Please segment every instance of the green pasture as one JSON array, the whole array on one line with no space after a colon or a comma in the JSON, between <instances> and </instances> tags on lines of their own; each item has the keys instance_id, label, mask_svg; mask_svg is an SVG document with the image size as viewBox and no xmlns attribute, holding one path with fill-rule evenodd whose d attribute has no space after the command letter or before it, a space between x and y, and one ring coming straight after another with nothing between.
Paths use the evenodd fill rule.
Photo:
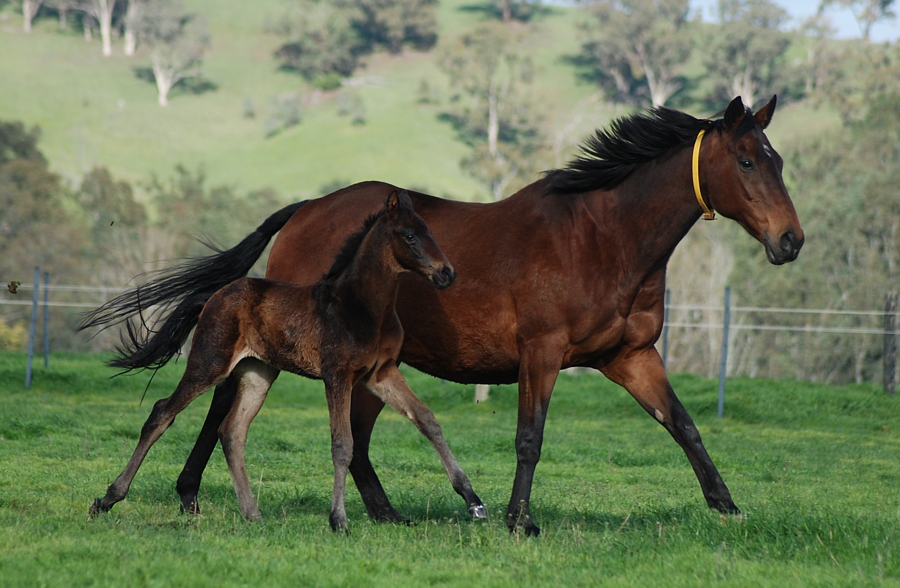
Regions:
<instances>
[{"instance_id":1,"label":"green pasture","mask_svg":"<svg viewBox=\"0 0 900 588\"><path fill-rule=\"evenodd\" d=\"M706 508L688 461L666 432L621 390L597 374L561 375L551 404L543 450L534 485L533 512L543 534L535 539L509 534L502 519L514 473L515 388L492 388L490 401L475 405L472 387L446 383L410 371L410 383L435 412L456 455L489 509L489 521L472 521L446 479L433 449L409 422L387 409L375 430L371 457L395 506L416 523L412 526L374 524L368 519L353 485L347 488L351 535L334 535L327 524L332 473L326 408L320 383L282 375L251 430L247 465L266 523L253 525L241 519L222 454L217 448L201 489L202 517L180 516L174 483L202 421L210 394L191 405L151 451L126 500L103 516L89 521L87 508L123 468L153 402L172 391L184 362L158 373L141 405L146 376L112 378L98 355L54 355L48 371L38 362L31 391L24 390L24 354L4 353L0 360L0 586L396 586L401 585L510 586L861 586L900 585L900 504L898 500L900 432L898 402L872 386L831 387L804 383L755 380L729 380L725 419L716 418L716 382L693 376L674 376L674 383L746 518L724 517Z\"/></svg>"}]
</instances>

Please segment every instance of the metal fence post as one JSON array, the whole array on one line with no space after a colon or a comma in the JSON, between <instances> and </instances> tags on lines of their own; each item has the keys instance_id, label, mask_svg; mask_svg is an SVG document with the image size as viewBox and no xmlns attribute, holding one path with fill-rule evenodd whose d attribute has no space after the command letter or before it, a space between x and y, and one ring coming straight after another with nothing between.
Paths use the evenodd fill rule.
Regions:
<instances>
[{"instance_id":1,"label":"metal fence post","mask_svg":"<svg viewBox=\"0 0 900 588\"><path fill-rule=\"evenodd\" d=\"M893 396L896 386L897 337L897 317L898 297L898 293L888 293L885 298L884 321L884 341L883 364L883 385L884 391Z\"/></svg>"},{"instance_id":2,"label":"metal fence post","mask_svg":"<svg viewBox=\"0 0 900 588\"><path fill-rule=\"evenodd\" d=\"M26 373L26 389L30 389L32 378L32 367L34 348L35 333L38 309L40 273L39 267L35 267L33 285L33 293L32 312L29 331L28 351Z\"/></svg>"},{"instance_id":3,"label":"metal fence post","mask_svg":"<svg viewBox=\"0 0 900 588\"><path fill-rule=\"evenodd\" d=\"M724 410L725 380L726 376L728 345L728 341L730 318L730 286L725 287L724 301L723 324L723 333L721 353L718 396L718 417L722 419Z\"/></svg>"},{"instance_id":4,"label":"metal fence post","mask_svg":"<svg viewBox=\"0 0 900 588\"><path fill-rule=\"evenodd\" d=\"M670 314L671 290L667 288L665 292L664 311L664 320L662 348L662 360L665 368L667 364L668 342L668 337Z\"/></svg>"},{"instance_id":5,"label":"metal fence post","mask_svg":"<svg viewBox=\"0 0 900 588\"><path fill-rule=\"evenodd\" d=\"M50 348L49 325L49 273L47 270L44 274L44 363L45 369L49 368L49 352Z\"/></svg>"}]
</instances>

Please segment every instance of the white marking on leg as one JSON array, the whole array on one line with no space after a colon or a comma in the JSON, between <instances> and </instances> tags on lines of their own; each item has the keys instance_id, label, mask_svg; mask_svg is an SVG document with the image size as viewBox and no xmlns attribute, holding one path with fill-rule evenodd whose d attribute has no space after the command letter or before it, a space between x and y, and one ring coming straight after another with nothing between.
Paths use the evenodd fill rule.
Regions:
<instances>
[{"instance_id":1,"label":"white marking on leg","mask_svg":"<svg viewBox=\"0 0 900 588\"><path fill-rule=\"evenodd\" d=\"M654 415L658 422L663 423L664 421L664 416L662 412L658 409L655 409L655 413Z\"/></svg>"}]
</instances>

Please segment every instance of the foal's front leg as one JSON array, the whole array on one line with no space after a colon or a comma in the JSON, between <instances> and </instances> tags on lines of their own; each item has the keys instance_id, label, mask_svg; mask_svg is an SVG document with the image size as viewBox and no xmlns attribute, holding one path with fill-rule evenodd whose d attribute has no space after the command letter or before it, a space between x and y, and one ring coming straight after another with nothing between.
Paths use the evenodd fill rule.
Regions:
<instances>
[{"instance_id":1,"label":"foal's front leg","mask_svg":"<svg viewBox=\"0 0 900 588\"><path fill-rule=\"evenodd\" d=\"M366 384L372 392L402 415L409 419L432 444L437 452L454 489L465 499L469 514L474 518L483 519L487 517L484 505L473 489L470 481L457 462L443 435L442 430L433 413L415 394L410 388L394 362L379 369L375 377L371 378Z\"/></svg>"},{"instance_id":2,"label":"foal's front leg","mask_svg":"<svg viewBox=\"0 0 900 588\"><path fill-rule=\"evenodd\" d=\"M339 374L325 378L325 392L329 411L332 442L332 457L335 471L334 475L333 496L329 521L333 530L338 532L349 533L347 517L345 507L345 491L347 474L353 455L353 439L351 430L350 409L350 400L353 383L351 374Z\"/></svg>"}]
</instances>

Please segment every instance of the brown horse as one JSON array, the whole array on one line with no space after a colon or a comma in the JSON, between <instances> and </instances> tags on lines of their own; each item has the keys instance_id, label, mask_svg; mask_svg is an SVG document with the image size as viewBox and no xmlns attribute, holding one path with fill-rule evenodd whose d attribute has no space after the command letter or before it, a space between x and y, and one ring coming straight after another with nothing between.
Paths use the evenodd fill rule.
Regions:
<instances>
[{"instance_id":1,"label":"brown horse","mask_svg":"<svg viewBox=\"0 0 900 588\"><path fill-rule=\"evenodd\" d=\"M350 417L350 399L353 386L363 386L411 420L434 445L455 489L464 498L472 515L484 519L484 507L447 445L434 415L414 394L396 367L404 334L394 306L401 272L416 272L443 290L455 280L455 273L423 220L414 212L407 192L389 194L382 211L366 220L362 230L350 237L328 274L311 287L244 277L215 292L202 309L184 374L172 395L157 402L144 426L136 449L122 474L91 507L91 515L108 510L126 496L131 483L149 449L193 399L230 376L238 381L238 399L220 427L222 445L244 516L254 521L262 518L251 491L245 467L244 450L248 428L280 370L324 380L331 425L333 459L335 471L330 523L335 530L347 531L344 492L346 476L353 453Z\"/></svg>"},{"instance_id":2,"label":"brown horse","mask_svg":"<svg viewBox=\"0 0 900 588\"><path fill-rule=\"evenodd\" d=\"M769 261L776 265L795 260L805 238L782 178L783 162L764 134L775 109L775 98L754 114L736 97L719 120L704 120L663 108L621 119L589 140L581 157L502 201L489 204L460 203L412 192L411 199L455 263L460 276L454 288L439 293L414 276L401 279L397 308L406 334L399 359L431 375L462 383L519 383L517 467L507 514L507 525L533 535L540 533L528 510L533 478L539 457L550 398L559 369L572 366L594 367L622 386L669 432L684 451L695 472L708 506L725 513L740 513L702 443L696 427L670 385L655 345L663 326L666 265L675 248L705 210L714 209L739 223L763 245ZM269 258L267 277L299 283L311 283L325 268L322 261L339 248L342 234L348 234L395 187L369 181L346 188L317 200L292 205L273 215L241 243L230 250L182 266L100 308L84 326L115 324L155 304L169 305L176 314L190 316L221 280L249 269L273 235L278 233ZM389 501L368 458L369 438L383 402L358 385L351 400L354 454L350 469L370 516L382 520L402 520ZM194 511L202 472L215 445L218 425L231 408L237 383L233 377L218 387L206 422L176 486L184 507ZM151 333L114 364L127 369L152 367L169 361L179 348L156 349Z\"/></svg>"}]
</instances>

